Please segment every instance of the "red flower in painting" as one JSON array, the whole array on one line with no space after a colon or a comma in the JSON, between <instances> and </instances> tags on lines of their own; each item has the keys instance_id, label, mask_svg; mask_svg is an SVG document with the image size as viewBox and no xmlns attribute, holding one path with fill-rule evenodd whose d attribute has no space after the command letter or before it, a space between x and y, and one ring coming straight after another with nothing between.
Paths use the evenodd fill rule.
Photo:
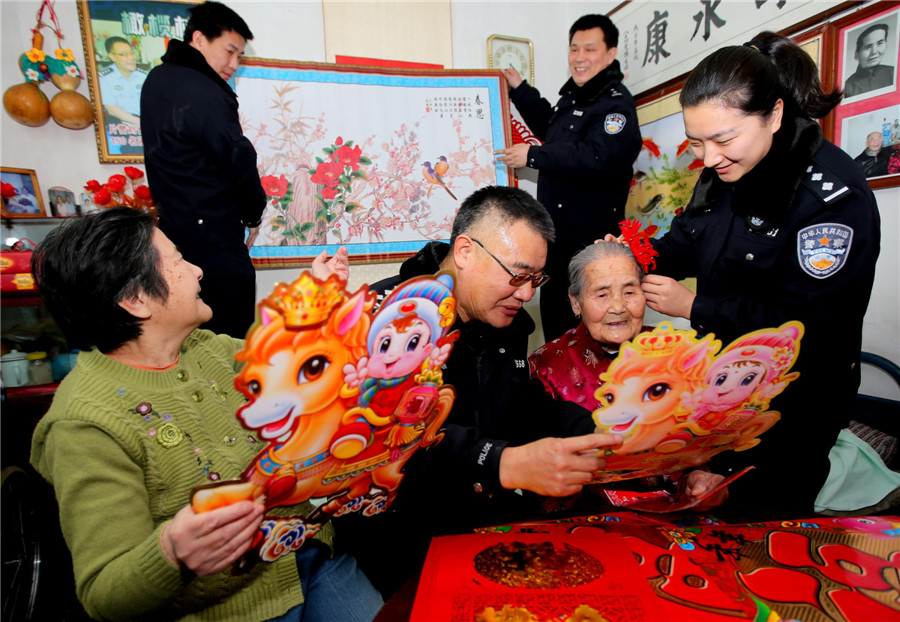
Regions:
<instances>
[{"instance_id":1,"label":"red flower in painting","mask_svg":"<svg viewBox=\"0 0 900 622\"><path fill-rule=\"evenodd\" d=\"M327 187L322 190L322 197L327 200L334 199L338 194L336 189L331 187Z\"/></svg>"},{"instance_id":2,"label":"red flower in painting","mask_svg":"<svg viewBox=\"0 0 900 622\"><path fill-rule=\"evenodd\" d=\"M274 176L266 176L261 178L262 186L265 192L266 196L271 197L282 198L287 193L289 185L287 178L283 175L277 178Z\"/></svg>"},{"instance_id":3,"label":"red flower in painting","mask_svg":"<svg viewBox=\"0 0 900 622\"><path fill-rule=\"evenodd\" d=\"M361 149L358 145L352 148L345 145L340 146L335 155L335 160L343 166L348 166L352 167L352 170L359 170L359 161L362 154Z\"/></svg>"},{"instance_id":4,"label":"red flower in painting","mask_svg":"<svg viewBox=\"0 0 900 622\"><path fill-rule=\"evenodd\" d=\"M325 185L330 188L336 188L340 177L343 172L344 166L338 162L330 161L319 163L314 174L310 177L313 183Z\"/></svg>"},{"instance_id":5,"label":"red flower in painting","mask_svg":"<svg viewBox=\"0 0 900 622\"><path fill-rule=\"evenodd\" d=\"M137 199L144 200L151 200L151 195L149 189L146 185L139 185L134 188L134 194Z\"/></svg>"},{"instance_id":6,"label":"red flower in painting","mask_svg":"<svg viewBox=\"0 0 900 622\"><path fill-rule=\"evenodd\" d=\"M106 184L106 188L108 191L117 193L121 192L125 189L126 179L124 175L117 174L111 176Z\"/></svg>"},{"instance_id":7,"label":"red flower in painting","mask_svg":"<svg viewBox=\"0 0 900 622\"><path fill-rule=\"evenodd\" d=\"M144 172L134 167L126 166L124 169L125 174L128 178L132 180L136 180L144 177Z\"/></svg>"},{"instance_id":8,"label":"red flower in painting","mask_svg":"<svg viewBox=\"0 0 900 622\"><path fill-rule=\"evenodd\" d=\"M5 183L0 183L0 195L5 199L11 198L17 194L15 187L11 184Z\"/></svg>"},{"instance_id":9,"label":"red flower in painting","mask_svg":"<svg viewBox=\"0 0 900 622\"><path fill-rule=\"evenodd\" d=\"M102 188L93 194L93 202L98 205L102 206L106 205L112 201L112 197L109 191L103 188Z\"/></svg>"},{"instance_id":10,"label":"red flower in painting","mask_svg":"<svg viewBox=\"0 0 900 622\"><path fill-rule=\"evenodd\" d=\"M96 180L90 180L84 187L86 191L93 192L97 192L104 187Z\"/></svg>"}]
</instances>

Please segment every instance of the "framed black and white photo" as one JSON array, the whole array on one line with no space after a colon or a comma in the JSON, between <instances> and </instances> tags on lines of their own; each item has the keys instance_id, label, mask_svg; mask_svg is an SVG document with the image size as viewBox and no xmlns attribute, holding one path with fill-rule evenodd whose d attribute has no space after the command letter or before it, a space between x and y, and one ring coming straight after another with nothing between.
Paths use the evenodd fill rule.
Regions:
<instances>
[{"instance_id":1,"label":"framed black and white photo","mask_svg":"<svg viewBox=\"0 0 900 622\"><path fill-rule=\"evenodd\" d=\"M864 171L871 187L878 188L900 185L900 91L898 77L900 66L900 7L894 2L876 2L833 23L837 52L837 84L844 90L844 98L833 114L832 141L854 158Z\"/></svg>"}]
</instances>

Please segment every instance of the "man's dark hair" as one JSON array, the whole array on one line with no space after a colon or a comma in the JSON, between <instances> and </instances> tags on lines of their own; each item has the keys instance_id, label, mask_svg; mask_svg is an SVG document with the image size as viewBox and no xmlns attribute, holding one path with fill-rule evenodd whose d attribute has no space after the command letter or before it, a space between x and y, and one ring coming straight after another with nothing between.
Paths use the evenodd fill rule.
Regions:
<instances>
[{"instance_id":1,"label":"man's dark hair","mask_svg":"<svg viewBox=\"0 0 900 622\"><path fill-rule=\"evenodd\" d=\"M108 56L110 52L113 45L117 43L124 43L129 46L129 49L132 49L131 43L123 37L115 36L111 36L106 39L105 44L105 48Z\"/></svg>"},{"instance_id":2,"label":"man's dark hair","mask_svg":"<svg viewBox=\"0 0 900 622\"><path fill-rule=\"evenodd\" d=\"M617 28L607 16L600 14L588 14L579 18L574 22L569 31L569 43L571 44L573 38L576 32L599 28L603 31L604 39L607 48L615 48L618 44L619 33Z\"/></svg>"},{"instance_id":3,"label":"man's dark hair","mask_svg":"<svg viewBox=\"0 0 900 622\"><path fill-rule=\"evenodd\" d=\"M884 32L885 39L887 39L889 32L889 28L887 24L883 23L877 23L866 28L859 36L856 41L856 47L855 52L859 52L866 36L878 30L883 30Z\"/></svg>"},{"instance_id":4,"label":"man's dark hair","mask_svg":"<svg viewBox=\"0 0 900 622\"><path fill-rule=\"evenodd\" d=\"M473 227L488 217L497 215L500 224L505 224L523 221L538 233L548 242L554 241L555 233L553 222L547 211L532 195L518 188L499 186L488 186L475 191L465 199L459 209L453 222L450 241L451 247L459 235L471 231Z\"/></svg>"},{"instance_id":5,"label":"man's dark hair","mask_svg":"<svg viewBox=\"0 0 900 622\"><path fill-rule=\"evenodd\" d=\"M159 268L160 256L152 241L155 225L153 216L140 210L122 207L116 207L67 221L49 233L33 254L31 268L38 288L46 306L64 333L70 349L89 349L95 347L105 354L140 336L142 331L139 319L126 312L118 303L142 292L162 302L168 298L169 290Z\"/></svg>"},{"instance_id":6,"label":"man's dark hair","mask_svg":"<svg viewBox=\"0 0 900 622\"><path fill-rule=\"evenodd\" d=\"M200 32L210 41L220 37L224 31L233 31L248 41L253 40L253 35L245 21L234 11L225 5L215 1L208 1L188 9L190 17L184 33L184 42L190 43L196 30Z\"/></svg>"}]
</instances>

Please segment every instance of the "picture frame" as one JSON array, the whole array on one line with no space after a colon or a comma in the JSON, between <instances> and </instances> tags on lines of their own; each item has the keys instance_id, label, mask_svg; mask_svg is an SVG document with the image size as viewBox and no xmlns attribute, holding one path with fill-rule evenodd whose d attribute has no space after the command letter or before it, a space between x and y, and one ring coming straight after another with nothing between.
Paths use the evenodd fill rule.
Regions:
<instances>
[{"instance_id":1,"label":"picture frame","mask_svg":"<svg viewBox=\"0 0 900 622\"><path fill-rule=\"evenodd\" d=\"M188 0L157 1L153 0L78 0L78 10L89 90L94 110L94 125L99 162L104 163L143 163L143 150L139 121L140 90L147 73L160 62L170 38L182 39L189 15L187 10L200 2Z\"/></svg>"},{"instance_id":2,"label":"picture frame","mask_svg":"<svg viewBox=\"0 0 900 622\"><path fill-rule=\"evenodd\" d=\"M534 49L533 42L529 39L496 34L492 34L487 38L488 68L501 70L510 66L516 69L523 78L533 85L535 81L534 70Z\"/></svg>"},{"instance_id":3,"label":"picture frame","mask_svg":"<svg viewBox=\"0 0 900 622\"><path fill-rule=\"evenodd\" d=\"M859 163L872 189L900 186L900 72L900 5L894 2L876 2L852 14L831 23L835 43L834 64L836 71L836 83L844 90L845 96L831 115L830 139Z\"/></svg>"},{"instance_id":4,"label":"picture frame","mask_svg":"<svg viewBox=\"0 0 900 622\"><path fill-rule=\"evenodd\" d=\"M67 188L59 186L55 186L48 189L48 203L51 216L57 218L63 218L81 216L81 208L76 202L75 194Z\"/></svg>"},{"instance_id":5,"label":"picture frame","mask_svg":"<svg viewBox=\"0 0 900 622\"><path fill-rule=\"evenodd\" d=\"M641 228L656 227L652 237L662 237L668 231L674 217L686 207L692 195L693 188L702 169L702 160L698 166L685 137L682 108L679 102L679 96L686 80L685 75L657 90L642 94L636 99L638 122L641 129L642 146L634 166L634 173L625 208L625 217L641 222Z\"/></svg>"},{"instance_id":6,"label":"picture frame","mask_svg":"<svg viewBox=\"0 0 900 622\"><path fill-rule=\"evenodd\" d=\"M0 200L0 212L3 218L42 218L47 217L47 211L45 207L35 171L31 169L8 167L0 167L0 181L3 185L3 195L6 195L10 186L15 190L15 194L9 197L3 196Z\"/></svg>"},{"instance_id":7,"label":"picture frame","mask_svg":"<svg viewBox=\"0 0 900 622\"><path fill-rule=\"evenodd\" d=\"M493 157L493 152L510 144L509 101L503 74L492 70L435 70L412 68L354 66L247 58L235 74L245 136L257 151L257 164L268 202L250 255L257 268L304 266L325 249L330 256L341 246L348 248L351 264L398 261L417 253L428 241L449 239L452 221L461 202L473 191L486 185L514 185L513 172ZM359 114L358 102L365 102L366 115Z\"/></svg>"}]
</instances>

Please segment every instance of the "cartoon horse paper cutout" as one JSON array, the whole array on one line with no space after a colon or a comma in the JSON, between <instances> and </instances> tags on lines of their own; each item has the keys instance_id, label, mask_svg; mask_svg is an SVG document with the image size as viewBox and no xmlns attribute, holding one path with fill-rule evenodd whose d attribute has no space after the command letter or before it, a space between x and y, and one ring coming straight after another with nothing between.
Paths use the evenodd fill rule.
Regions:
<instances>
[{"instance_id":1,"label":"cartoon horse paper cutout","mask_svg":"<svg viewBox=\"0 0 900 622\"><path fill-rule=\"evenodd\" d=\"M359 511L368 516L384 511L393 500L403 476L403 467L417 449L430 447L442 438L441 428L456 397L452 386L442 384L441 365L450 353L455 334L446 335L456 316L452 277L445 274L406 281L383 303L381 312L371 315L376 296L364 286L350 296L336 275L322 281L305 272L292 285L278 284L272 294L259 305L258 319L237 359L246 362L234 384L250 401L236 413L242 424L268 443L242 474L241 480L201 486L194 491L192 506L198 513L243 500L263 499L266 509L302 503L310 499L325 499L310 516L265 517L257 538L260 559L270 561L299 548L333 516ZM375 388L367 401L360 400L359 387L379 384L366 381L373 376L393 381L392 399L372 399L388 389ZM396 349L403 357L399 364L391 358ZM402 347L391 349L392 339Z\"/></svg>"},{"instance_id":2,"label":"cartoon horse paper cutout","mask_svg":"<svg viewBox=\"0 0 900 622\"><path fill-rule=\"evenodd\" d=\"M644 333L622 346L619 356L600 377L603 382L595 394L602 405L592 414L599 432L623 434L624 442L620 448L605 451L606 467L594 474L594 483L616 481L677 471L704 463L717 454L728 449L739 451L749 449L760 442L759 436L779 420L780 413L767 410L771 400L800 375L787 373L796 361L804 328L800 322L791 321L776 329L762 329L737 339L719 354L721 343L711 334L697 341L695 331L675 330L669 322L664 322L651 332Z\"/></svg>"}]
</instances>

